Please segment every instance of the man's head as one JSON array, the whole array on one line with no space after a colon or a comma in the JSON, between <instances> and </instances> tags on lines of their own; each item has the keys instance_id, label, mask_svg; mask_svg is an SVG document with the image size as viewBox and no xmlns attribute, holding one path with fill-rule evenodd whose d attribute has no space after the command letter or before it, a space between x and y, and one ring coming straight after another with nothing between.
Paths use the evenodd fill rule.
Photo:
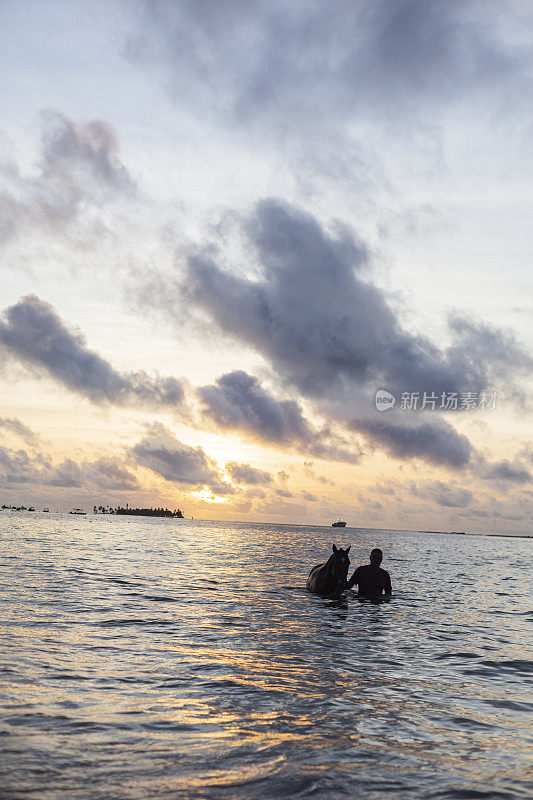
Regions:
<instances>
[{"instance_id":1,"label":"man's head","mask_svg":"<svg viewBox=\"0 0 533 800\"><path fill-rule=\"evenodd\" d=\"M370 556L370 563L374 566L378 567L381 563L383 559L383 554L381 549L376 548L371 551Z\"/></svg>"}]
</instances>

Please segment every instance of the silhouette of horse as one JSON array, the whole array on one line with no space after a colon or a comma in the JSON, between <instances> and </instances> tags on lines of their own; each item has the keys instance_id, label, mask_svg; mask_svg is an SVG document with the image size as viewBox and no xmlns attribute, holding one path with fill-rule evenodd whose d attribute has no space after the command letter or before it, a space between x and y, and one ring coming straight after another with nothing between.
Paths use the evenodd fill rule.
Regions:
<instances>
[{"instance_id":1,"label":"silhouette of horse","mask_svg":"<svg viewBox=\"0 0 533 800\"><path fill-rule=\"evenodd\" d=\"M333 552L326 563L317 565L310 571L306 585L306 589L311 592L321 595L336 598L340 597L345 588L350 561L348 557L350 546L347 549L337 548L334 543L332 546Z\"/></svg>"}]
</instances>

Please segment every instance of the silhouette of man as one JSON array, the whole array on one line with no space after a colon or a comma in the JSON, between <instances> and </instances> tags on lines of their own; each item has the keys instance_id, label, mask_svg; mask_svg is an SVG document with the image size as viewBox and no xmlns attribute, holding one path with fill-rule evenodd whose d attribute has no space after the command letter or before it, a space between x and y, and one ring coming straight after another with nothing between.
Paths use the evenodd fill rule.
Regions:
<instances>
[{"instance_id":1,"label":"silhouette of man","mask_svg":"<svg viewBox=\"0 0 533 800\"><path fill-rule=\"evenodd\" d=\"M346 585L346 588L352 588L356 583L358 586L358 594L371 597L392 593L391 581L389 573L380 567L383 557L382 549L374 548L370 554L370 564L359 566L354 572L352 576Z\"/></svg>"}]
</instances>

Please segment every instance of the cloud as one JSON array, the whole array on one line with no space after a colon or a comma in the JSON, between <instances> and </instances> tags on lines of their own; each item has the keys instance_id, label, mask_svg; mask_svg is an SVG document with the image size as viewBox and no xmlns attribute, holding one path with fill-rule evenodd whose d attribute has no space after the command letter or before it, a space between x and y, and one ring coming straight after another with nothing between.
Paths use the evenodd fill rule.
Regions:
<instances>
[{"instance_id":1,"label":"cloud","mask_svg":"<svg viewBox=\"0 0 533 800\"><path fill-rule=\"evenodd\" d=\"M204 405L204 413L222 427L233 429L243 429L269 441L279 442L308 436L308 426L297 403L293 401L277 401L263 389L257 379L242 370L224 374L217 379L215 385L200 387L198 394Z\"/></svg>"},{"instance_id":2,"label":"cloud","mask_svg":"<svg viewBox=\"0 0 533 800\"><path fill-rule=\"evenodd\" d=\"M257 378L241 370L221 375L213 385L200 387L197 392L202 405L204 416L222 429L237 431L263 442L294 448L321 458L355 463L361 458L360 450L353 444L347 442L327 428L316 429L306 420L298 403L292 400L278 400L261 386Z\"/></svg>"},{"instance_id":3,"label":"cloud","mask_svg":"<svg viewBox=\"0 0 533 800\"><path fill-rule=\"evenodd\" d=\"M377 482L373 488L374 492L375 492L381 496L385 495L392 496L396 496L396 491L392 486Z\"/></svg>"},{"instance_id":4,"label":"cloud","mask_svg":"<svg viewBox=\"0 0 533 800\"><path fill-rule=\"evenodd\" d=\"M19 420L15 418L10 418L0 417L0 427L14 434L26 442L29 446L34 447L38 446L40 439L29 427L25 425Z\"/></svg>"},{"instance_id":5,"label":"cloud","mask_svg":"<svg viewBox=\"0 0 533 800\"><path fill-rule=\"evenodd\" d=\"M533 465L533 444L525 443L521 448L518 454L518 456L523 458L531 464Z\"/></svg>"},{"instance_id":6,"label":"cloud","mask_svg":"<svg viewBox=\"0 0 533 800\"><path fill-rule=\"evenodd\" d=\"M231 478L236 484L253 485L267 485L272 483L272 477L268 472L255 468L250 465L245 463L229 462L225 467Z\"/></svg>"},{"instance_id":7,"label":"cloud","mask_svg":"<svg viewBox=\"0 0 533 800\"><path fill-rule=\"evenodd\" d=\"M0 447L0 484L4 486L22 485L37 485L64 488L78 488L129 491L140 489L136 476L119 459L111 457L103 457L93 461L85 460L79 463L68 458L55 465L50 456L40 452L29 455L24 449L15 450Z\"/></svg>"},{"instance_id":8,"label":"cloud","mask_svg":"<svg viewBox=\"0 0 533 800\"><path fill-rule=\"evenodd\" d=\"M115 457L103 457L91 462L85 461L81 463L81 486L91 485L104 491L135 491L141 488L136 476L132 473L120 459Z\"/></svg>"},{"instance_id":9,"label":"cloud","mask_svg":"<svg viewBox=\"0 0 533 800\"><path fill-rule=\"evenodd\" d=\"M255 510L260 514L269 517L290 517L294 520L302 519L306 512L305 504L292 502L288 502L276 498L272 500L268 499L262 503L258 503Z\"/></svg>"},{"instance_id":10,"label":"cloud","mask_svg":"<svg viewBox=\"0 0 533 800\"><path fill-rule=\"evenodd\" d=\"M376 512L381 512L384 508L383 504L376 500L372 500L364 496L360 496L359 500L360 500L361 509L366 513L374 514Z\"/></svg>"},{"instance_id":11,"label":"cloud","mask_svg":"<svg viewBox=\"0 0 533 800\"><path fill-rule=\"evenodd\" d=\"M511 462L508 459L490 464L482 476L487 481L521 484L530 483L533 479L531 473L524 465L517 461Z\"/></svg>"},{"instance_id":12,"label":"cloud","mask_svg":"<svg viewBox=\"0 0 533 800\"><path fill-rule=\"evenodd\" d=\"M154 423L147 428L147 433L130 451L130 455L137 464L155 473L189 491L199 490L205 487L209 488L213 494L224 495L233 494L235 490L230 484L221 480L219 472L214 461L209 458L201 447L194 448L179 441L170 430L160 423Z\"/></svg>"},{"instance_id":13,"label":"cloud","mask_svg":"<svg viewBox=\"0 0 533 800\"><path fill-rule=\"evenodd\" d=\"M533 359L517 340L513 332L509 330L502 330L478 320L473 320L454 313L449 316L448 323L456 342L447 349L446 355L454 373L469 379L469 385L481 389L491 386L501 386L507 395L510 391L516 399L523 399L525 393L514 382L514 377L531 375L533 368Z\"/></svg>"},{"instance_id":14,"label":"cloud","mask_svg":"<svg viewBox=\"0 0 533 800\"><path fill-rule=\"evenodd\" d=\"M407 221L427 218L428 203L416 185L414 203L411 193L418 178L427 190L430 173L437 174L440 188L446 186L446 160L456 156L458 128L464 131L459 141L471 141L497 129L523 137L523 117L532 118L524 99L531 93L531 50L523 36L533 23L532 11L516 1L504 8L496 3L482 4L477 0L433 3L422 0L396 0L392 3L377 3L370 0L339 0L326 4L318 0L245 4L240 0L167 3L163 0L140 0L141 15L134 17L135 30L126 48L127 56L162 82L169 95L189 119L196 116L198 133L210 146L222 130L236 140L242 153L248 145L250 158L271 163L274 179L283 174L283 185L313 203L325 201L331 208L340 203L349 215L357 206L381 225L404 216ZM431 190L432 203L441 216L447 213L443 203ZM445 140L449 131L452 137L449 149Z\"/></svg>"},{"instance_id":15,"label":"cloud","mask_svg":"<svg viewBox=\"0 0 533 800\"><path fill-rule=\"evenodd\" d=\"M51 462L40 454L32 458L24 449L14 450L0 446L0 473L3 482L9 484L46 483L47 479L51 472Z\"/></svg>"},{"instance_id":16,"label":"cloud","mask_svg":"<svg viewBox=\"0 0 533 800\"><path fill-rule=\"evenodd\" d=\"M168 3L163 0L144 0L139 33L129 42L129 58L167 70L165 84L173 98L204 115L210 114L241 126L260 124L267 117L274 130L303 131L326 118L332 128L341 121L386 117L390 114L413 116L414 109L444 104L469 94L493 95L508 89L509 79L525 73L528 53L505 38L504 15L495 4L481 6L471 0L460 3L429 3L424 0L397 0L392 4L377 4L367 0L340 0L326 6L318 0L295 0L289 8L280 0L262 4L243 4L240 0Z\"/></svg>"},{"instance_id":17,"label":"cloud","mask_svg":"<svg viewBox=\"0 0 533 800\"><path fill-rule=\"evenodd\" d=\"M423 499L428 499L441 506L451 508L464 508L472 503L473 499L473 493L469 490L455 485L451 485L438 481L429 481L419 486L412 485L412 493L416 496Z\"/></svg>"},{"instance_id":18,"label":"cloud","mask_svg":"<svg viewBox=\"0 0 533 800\"><path fill-rule=\"evenodd\" d=\"M304 461L304 471L307 477L309 477L323 484L334 485L334 482L324 476L318 475L315 472L313 468L313 461Z\"/></svg>"},{"instance_id":19,"label":"cloud","mask_svg":"<svg viewBox=\"0 0 533 800\"><path fill-rule=\"evenodd\" d=\"M74 487L81 487L84 482L83 472L79 465L71 459L67 458L52 471L46 482L50 486L71 488Z\"/></svg>"},{"instance_id":20,"label":"cloud","mask_svg":"<svg viewBox=\"0 0 533 800\"><path fill-rule=\"evenodd\" d=\"M368 262L367 248L346 228L341 226L330 234L313 216L279 200L261 200L243 227L261 271L260 277L248 277L231 273L220 268L210 255L190 255L184 290L192 304L203 312L225 333L262 354L287 383L298 388L306 397L319 398L338 394L339 390L361 387L386 387L393 393L404 391L460 392L468 388L478 391L484 388L489 374L497 375L499 366L507 354L506 373L533 368L533 362L515 341L497 331L456 318L451 320L451 332L458 339L448 351L441 350L426 337L405 330L383 292L362 277ZM471 351L479 361L478 369L472 370ZM483 338L488 332L491 339L482 345Z\"/></svg>"},{"instance_id":21,"label":"cloud","mask_svg":"<svg viewBox=\"0 0 533 800\"><path fill-rule=\"evenodd\" d=\"M190 307L196 308L214 327L263 356L279 380L288 388L296 389L332 422L363 434L372 445L379 446L397 458L422 458L432 463L460 467L468 462L474 451L467 438L440 417L438 410L415 414L408 422L398 407L387 412L387 421L372 407L375 390L385 387L397 396L404 392L434 393L439 398L443 393L491 390L533 370L533 360L511 334L457 315L450 317L451 346L442 349L424 335L406 330L384 292L368 281L368 249L345 227L339 225L328 231L316 218L279 200L261 200L242 225L252 256L248 275L219 267L215 251L191 254L182 290ZM238 371L221 377L215 387L204 387L200 393L207 412L221 426L255 433L258 437L307 445L307 452L318 457L334 457L319 453L321 435L317 443L294 402L279 403L264 395L254 377Z\"/></svg>"},{"instance_id":22,"label":"cloud","mask_svg":"<svg viewBox=\"0 0 533 800\"><path fill-rule=\"evenodd\" d=\"M426 423L408 425L369 419L352 420L351 424L355 430L366 435L373 444L381 447L392 456L402 459L420 458L432 463L457 468L465 466L470 460L475 451L467 437L459 433L448 423L439 418Z\"/></svg>"},{"instance_id":23,"label":"cloud","mask_svg":"<svg viewBox=\"0 0 533 800\"><path fill-rule=\"evenodd\" d=\"M75 123L56 110L47 110L42 113L44 124L42 139L43 151L42 174L51 180L59 180L63 186L77 184L76 177L87 187L87 183L97 186L100 192L131 192L134 188L134 183L126 168L118 157L119 145L117 136L109 124L100 120L95 120L84 123Z\"/></svg>"},{"instance_id":24,"label":"cloud","mask_svg":"<svg viewBox=\"0 0 533 800\"><path fill-rule=\"evenodd\" d=\"M0 321L0 345L13 357L49 376L65 387L96 403L108 402L120 405L132 403L154 407L165 406L176 408L184 401L184 391L182 383L173 377L151 377L142 371L121 373L117 371L102 357L87 347L84 337L79 331L68 329L51 305L30 294L4 311L4 319Z\"/></svg>"},{"instance_id":25,"label":"cloud","mask_svg":"<svg viewBox=\"0 0 533 800\"><path fill-rule=\"evenodd\" d=\"M280 497L287 498L292 498L294 497L293 493L286 489L281 488L277 488L279 489L276 489L276 495Z\"/></svg>"},{"instance_id":26,"label":"cloud","mask_svg":"<svg viewBox=\"0 0 533 800\"><path fill-rule=\"evenodd\" d=\"M248 487L245 493L246 497L250 499L257 498L263 499L267 496L263 489L256 487Z\"/></svg>"},{"instance_id":27,"label":"cloud","mask_svg":"<svg viewBox=\"0 0 533 800\"><path fill-rule=\"evenodd\" d=\"M127 491L139 488L139 483L135 475L118 459L111 457L102 457L91 464L90 474L94 483L98 485L103 489L110 488Z\"/></svg>"},{"instance_id":28,"label":"cloud","mask_svg":"<svg viewBox=\"0 0 533 800\"><path fill-rule=\"evenodd\" d=\"M19 234L39 228L57 233L66 233L72 223L77 223L89 207L101 207L120 197L133 195L135 183L119 157L119 145L117 137L110 125L103 121L95 120L85 123L76 123L54 109L42 112L41 156L38 171L33 176L24 176L14 162L0 164L0 176L4 187L0 192L0 241L7 241Z\"/></svg>"}]
</instances>

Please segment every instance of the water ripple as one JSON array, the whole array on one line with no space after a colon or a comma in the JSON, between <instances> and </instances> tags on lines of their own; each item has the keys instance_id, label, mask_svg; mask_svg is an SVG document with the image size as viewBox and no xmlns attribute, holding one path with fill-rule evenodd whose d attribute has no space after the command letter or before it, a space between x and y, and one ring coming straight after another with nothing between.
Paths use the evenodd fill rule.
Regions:
<instances>
[{"instance_id":1,"label":"water ripple","mask_svg":"<svg viewBox=\"0 0 533 800\"><path fill-rule=\"evenodd\" d=\"M532 709L531 609L525 586L531 559L531 542L381 531L343 530L338 545L351 544L352 567L365 562L372 547L381 546L396 590L390 603L362 602L352 591L336 602L310 595L304 590L306 573L331 549L331 530L322 528L181 521L87 517L82 521L7 514L0 516L3 555L0 590L3 606L0 725L0 796L15 800L166 800L288 798L387 800L457 800L471 798L523 800L532 796L529 717Z\"/></svg>"}]
</instances>

